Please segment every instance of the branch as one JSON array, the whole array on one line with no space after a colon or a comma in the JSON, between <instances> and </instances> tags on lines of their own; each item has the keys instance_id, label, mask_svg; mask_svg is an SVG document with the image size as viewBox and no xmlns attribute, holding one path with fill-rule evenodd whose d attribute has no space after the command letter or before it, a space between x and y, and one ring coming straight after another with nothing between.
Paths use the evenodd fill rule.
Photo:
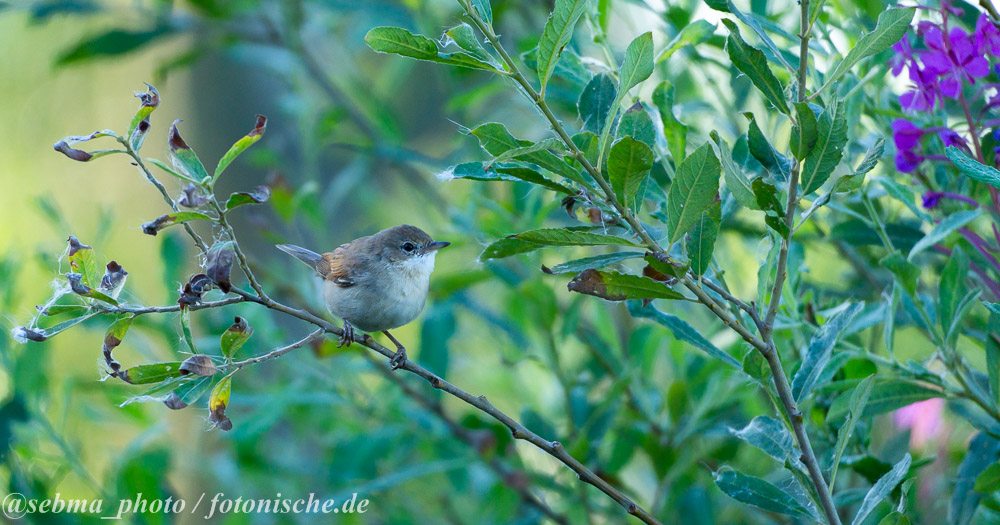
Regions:
<instances>
[{"instance_id":1,"label":"branch","mask_svg":"<svg viewBox=\"0 0 1000 525\"><path fill-rule=\"evenodd\" d=\"M324 335L324 329L320 328L311 333L303 339L289 345L275 349L265 354L233 363L226 368L226 371L237 370L249 365L255 364L273 359L281 356L291 351L301 347Z\"/></svg>"}]
</instances>

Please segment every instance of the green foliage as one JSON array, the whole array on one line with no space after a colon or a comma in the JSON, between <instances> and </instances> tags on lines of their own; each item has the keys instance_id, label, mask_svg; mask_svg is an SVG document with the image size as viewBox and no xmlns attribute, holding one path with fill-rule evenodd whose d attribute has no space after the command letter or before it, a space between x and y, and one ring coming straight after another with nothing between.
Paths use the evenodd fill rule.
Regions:
<instances>
[{"instance_id":1,"label":"green foliage","mask_svg":"<svg viewBox=\"0 0 1000 525\"><path fill-rule=\"evenodd\" d=\"M717 197L721 166L707 142L696 150L682 162L672 183L668 194L667 227L671 244L676 242L697 223L702 213L710 207Z\"/></svg>"}]
</instances>

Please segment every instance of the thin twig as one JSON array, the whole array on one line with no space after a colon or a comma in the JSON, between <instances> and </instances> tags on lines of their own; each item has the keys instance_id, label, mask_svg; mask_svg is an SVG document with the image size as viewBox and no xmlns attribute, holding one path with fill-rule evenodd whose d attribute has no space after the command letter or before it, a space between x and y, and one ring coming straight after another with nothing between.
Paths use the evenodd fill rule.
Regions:
<instances>
[{"instance_id":1,"label":"thin twig","mask_svg":"<svg viewBox=\"0 0 1000 525\"><path fill-rule=\"evenodd\" d=\"M286 354L291 351L302 347L325 334L325 330L321 328L314 331L304 338L296 342L273 350L265 354L232 363L224 369L228 372L232 370L242 369L246 366L263 362L279 357Z\"/></svg>"}]
</instances>

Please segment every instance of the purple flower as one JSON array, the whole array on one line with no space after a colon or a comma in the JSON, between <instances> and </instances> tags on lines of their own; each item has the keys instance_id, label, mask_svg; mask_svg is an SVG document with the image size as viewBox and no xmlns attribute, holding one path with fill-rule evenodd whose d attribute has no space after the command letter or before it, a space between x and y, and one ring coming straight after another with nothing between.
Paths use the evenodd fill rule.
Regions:
<instances>
[{"instance_id":1,"label":"purple flower","mask_svg":"<svg viewBox=\"0 0 1000 525\"><path fill-rule=\"evenodd\" d=\"M903 68L909 61L913 60L913 54L911 45L908 38L905 35L901 40L891 47L896 52L890 60L891 69L893 76L899 76Z\"/></svg>"},{"instance_id":2,"label":"purple flower","mask_svg":"<svg viewBox=\"0 0 1000 525\"><path fill-rule=\"evenodd\" d=\"M978 18L974 34L974 41L977 52L981 54L987 51L995 56L1000 56L1000 32L985 13Z\"/></svg>"},{"instance_id":3,"label":"purple flower","mask_svg":"<svg viewBox=\"0 0 1000 525\"><path fill-rule=\"evenodd\" d=\"M946 41L940 29L936 26L928 26L924 35L928 50L921 55L921 59L927 71L932 72L940 76L939 85L943 94L951 98L957 98L960 92L962 83L975 84L975 78L980 78L989 74L989 63L984 57L976 53L972 37L962 29L957 27L951 30Z\"/></svg>"},{"instance_id":4,"label":"purple flower","mask_svg":"<svg viewBox=\"0 0 1000 525\"><path fill-rule=\"evenodd\" d=\"M913 89L900 96L900 103L905 110L916 111L927 111L934 108L940 88L937 82L935 73L917 67L917 63L914 60L908 70L910 80L914 83Z\"/></svg>"},{"instance_id":5,"label":"purple flower","mask_svg":"<svg viewBox=\"0 0 1000 525\"><path fill-rule=\"evenodd\" d=\"M895 156L895 164L898 171L903 172L911 172L917 168L924 159L924 157L918 153L912 150L898 150Z\"/></svg>"},{"instance_id":6,"label":"purple flower","mask_svg":"<svg viewBox=\"0 0 1000 525\"><path fill-rule=\"evenodd\" d=\"M893 140L895 145L898 150L912 150L918 148L925 131L912 123L904 119L895 119L891 125L893 133Z\"/></svg>"},{"instance_id":7,"label":"purple flower","mask_svg":"<svg viewBox=\"0 0 1000 525\"><path fill-rule=\"evenodd\" d=\"M938 135L946 147L951 146L955 146L964 148L968 147L967 141L956 132L948 128L944 128L938 131Z\"/></svg>"},{"instance_id":8,"label":"purple flower","mask_svg":"<svg viewBox=\"0 0 1000 525\"><path fill-rule=\"evenodd\" d=\"M927 192L922 195L922 204L925 209L932 209L938 206L941 200L944 196L944 192Z\"/></svg>"}]
</instances>

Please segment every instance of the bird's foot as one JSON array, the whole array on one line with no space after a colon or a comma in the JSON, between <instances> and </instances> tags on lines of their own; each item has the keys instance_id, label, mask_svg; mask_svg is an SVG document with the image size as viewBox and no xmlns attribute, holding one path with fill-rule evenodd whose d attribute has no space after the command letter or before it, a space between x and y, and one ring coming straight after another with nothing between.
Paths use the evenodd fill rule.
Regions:
<instances>
[{"instance_id":1,"label":"bird's foot","mask_svg":"<svg viewBox=\"0 0 1000 525\"><path fill-rule=\"evenodd\" d=\"M342 333L340 339L339 343L337 346L338 348L345 347L349 347L353 341L354 337L354 331L353 327L349 322L345 320Z\"/></svg>"},{"instance_id":2,"label":"bird's foot","mask_svg":"<svg viewBox=\"0 0 1000 525\"><path fill-rule=\"evenodd\" d=\"M396 353L391 357L390 362L391 369L394 370L398 369L404 366L407 360L406 348L387 331L383 331L383 334L387 336L395 345L397 349Z\"/></svg>"}]
</instances>

